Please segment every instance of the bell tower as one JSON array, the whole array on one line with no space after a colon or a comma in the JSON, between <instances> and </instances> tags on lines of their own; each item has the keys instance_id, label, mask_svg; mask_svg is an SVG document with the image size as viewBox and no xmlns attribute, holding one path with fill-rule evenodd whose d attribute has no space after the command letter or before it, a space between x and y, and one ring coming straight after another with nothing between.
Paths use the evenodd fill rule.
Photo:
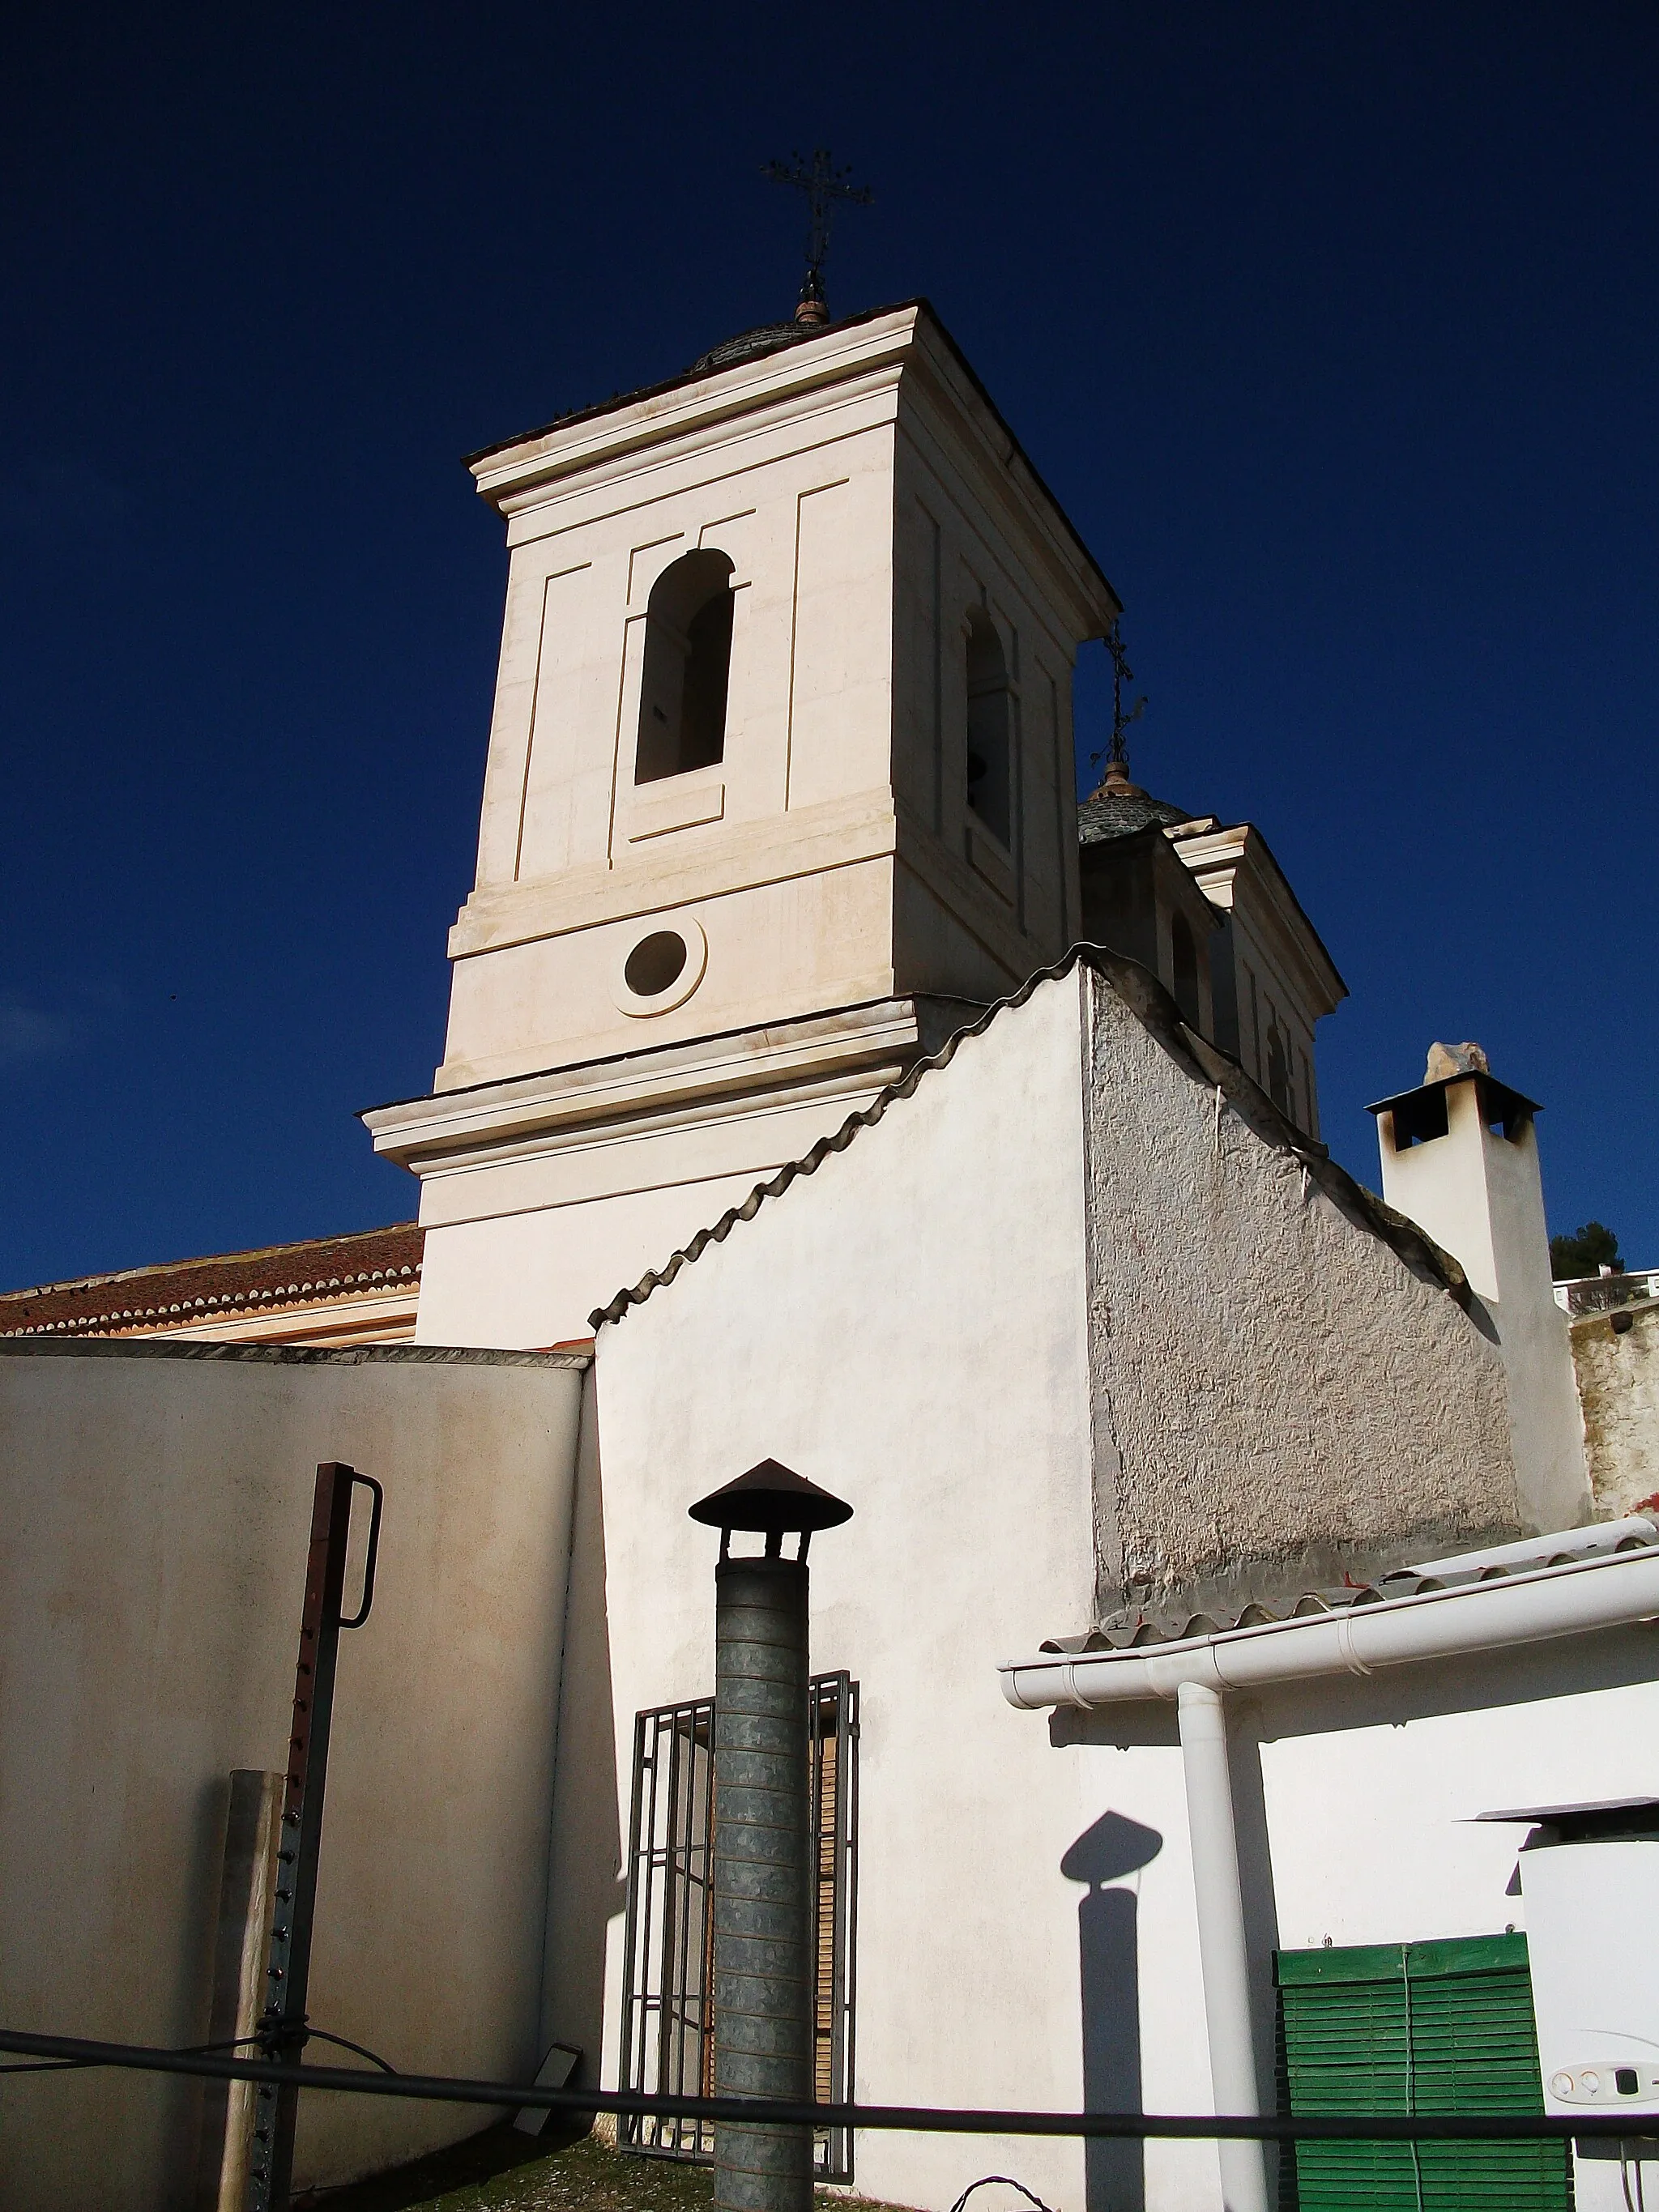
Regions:
<instances>
[{"instance_id":1,"label":"bell tower","mask_svg":"<svg viewBox=\"0 0 1659 2212\"><path fill-rule=\"evenodd\" d=\"M446 1051L430 1095L366 1115L378 1149L418 1175L427 1237L418 1336L429 1342L538 1346L586 1333L587 1314L859 1109L978 1005L1013 989L1080 933L1070 676L1078 645L1108 630L1119 606L1106 581L929 307L919 301L825 326L810 319L747 333L708 354L682 379L580 412L471 458L479 491L506 521L510 569L474 887L451 933L452 998Z\"/></svg>"}]
</instances>

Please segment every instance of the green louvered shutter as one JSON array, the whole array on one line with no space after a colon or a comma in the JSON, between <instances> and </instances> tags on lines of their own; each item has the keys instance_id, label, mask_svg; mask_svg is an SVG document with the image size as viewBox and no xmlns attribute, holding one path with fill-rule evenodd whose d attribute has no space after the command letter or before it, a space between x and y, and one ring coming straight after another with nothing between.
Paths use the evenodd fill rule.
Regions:
<instances>
[{"instance_id":1,"label":"green louvered shutter","mask_svg":"<svg viewBox=\"0 0 1659 2212\"><path fill-rule=\"evenodd\" d=\"M1291 2113L1534 2113L1543 2112L1524 1935L1515 1934L1401 1947L1368 1947L1278 1954L1285 2087ZM1301 2212L1339 2212L1372 2207L1401 2212L1569 2212L1572 2201L1570 2156L1565 2144L1310 2144L1297 2146L1296 2183Z\"/></svg>"}]
</instances>

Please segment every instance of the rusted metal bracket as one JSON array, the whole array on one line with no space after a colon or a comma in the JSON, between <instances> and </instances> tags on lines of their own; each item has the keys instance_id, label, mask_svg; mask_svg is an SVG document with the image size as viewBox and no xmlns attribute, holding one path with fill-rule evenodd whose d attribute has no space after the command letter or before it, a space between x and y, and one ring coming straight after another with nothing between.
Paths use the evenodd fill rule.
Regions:
<instances>
[{"instance_id":1,"label":"rusted metal bracket","mask_svg":"<svg viewBox=\"0 0 1659 2212\"><path fill-rule=\"evenodd\" d=\"M372 1607L383 1499L381 1485L341 1462L324 1462L317 1472L276 1869L271 1938L266 1972L267 2002L258 2028L261 2054L277 2063L297 2064L308 2036L306 2007L318 1866L339 1633L364 1625ZM288 2212L299 2091L292 2085L260 2084L254 2113L247 2212ZM372 1507L361 1601L355 1615L344 1617L343 1602L354 1492L360 1485L371 1493Z\"/></svg>"}]
</instances>

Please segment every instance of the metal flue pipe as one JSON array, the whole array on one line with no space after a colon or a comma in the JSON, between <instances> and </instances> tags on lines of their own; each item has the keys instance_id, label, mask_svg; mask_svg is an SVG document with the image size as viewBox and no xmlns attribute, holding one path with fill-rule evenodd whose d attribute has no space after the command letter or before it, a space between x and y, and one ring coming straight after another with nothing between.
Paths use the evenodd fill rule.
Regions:
<instances>
[{"instance_id":1,"label":"metal flue pipe","mask_svg":"<svg viewBox=\"0 0 1659 2212\"><path fill-rule=\"evenodd\" d=\"M765 1462L690 1509L693 1516L722 1528L721 1558L716 1571L716 1683L714 1758L713 1981L715 2095L811 2101L814 2094L813 1832L809 1740L809 1571L805 1558L812 1529L844 1522L852 1509L773 1461ZM720 2120L714 2129L714 2203L720 2212L811 2212L813 2136L803 2127ZM732 1557L729 1542L734 1528L765 1534L765 1555ZM798 1557L782 1557L783 1534L799 1534Z\"/></svg>"}]
</instances>

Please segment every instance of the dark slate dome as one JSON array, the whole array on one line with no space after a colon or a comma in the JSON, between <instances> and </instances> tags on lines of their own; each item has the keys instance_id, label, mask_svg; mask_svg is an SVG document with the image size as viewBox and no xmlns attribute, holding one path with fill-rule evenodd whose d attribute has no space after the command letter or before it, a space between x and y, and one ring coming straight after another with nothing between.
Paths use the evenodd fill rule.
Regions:
<instances>
[{"instance_id":1,"label":"dark slate dome","mask_svg":"<svg viewBox=\"0 0 1659 2212\"><path fill-rule=\"evenodd\" d=\"M1195 819L1189 810L1155 799L1139 787L1109 779L1079 806L1079 842L1085 846L1133 834L1154 824L1172 825Z\"/></svg>"},{"instance_id":2,"label":"dark slate dome","mask_svg":"<svg viewBox=\"0 0 1659 2212\"><path fill-rule=\"evenodd\" d=\"M815 336L823 325L794 321L761 326L726 339L695 361L689 373L695 375L711 373L758 358Z\"/></svg>"}]
</instances>

